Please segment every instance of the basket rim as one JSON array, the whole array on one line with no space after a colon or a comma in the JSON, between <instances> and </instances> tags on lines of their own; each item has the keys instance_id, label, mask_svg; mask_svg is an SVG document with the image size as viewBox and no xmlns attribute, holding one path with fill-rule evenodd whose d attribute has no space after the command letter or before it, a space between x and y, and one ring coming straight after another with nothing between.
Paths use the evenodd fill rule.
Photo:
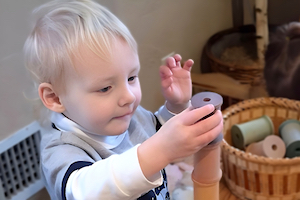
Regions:
<instances>
[{"instance_id":1,"label":"basket rim","mask_svg":"<svg viewBox=\"0 0 300 200\"><path fill-rule=\"evenodd\" d=\"M286 98L272 97L260 97L258 98L248 99L237 103L226 108L222 113L224 124L226 119L238 112L243 111L249 108L265 106L273 106L291 109L298 110L300 114L300 101ZM291 165L300 163L300 157L288 158L272 158L260 156L245 152L228 144L224 137L221 144L221 149L235 155L241 159L261 164L282 165Z\"/></svg>"}]
</instances>

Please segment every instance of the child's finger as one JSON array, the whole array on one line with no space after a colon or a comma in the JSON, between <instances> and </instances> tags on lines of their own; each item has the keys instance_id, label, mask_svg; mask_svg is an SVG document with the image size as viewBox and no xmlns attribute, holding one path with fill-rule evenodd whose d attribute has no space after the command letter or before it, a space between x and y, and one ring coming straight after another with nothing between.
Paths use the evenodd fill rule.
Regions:
<instances>
[{"instance_id":1,"label":"child's finger","mask_svg":"<svg viewBox=\"0 0 300 200\"><path fill-rule=\"evenodd\" d=\"M184 115L183 120L184 124L188 125L192 125L199 121L202 118L211 113L215 110L215 107L211 104L209 104L202 107L191 110L191 108L189 108L183 111L182 114Z\"/></svg>"},{"instance_id":2,"label":"child's finger","mask_svg":"<svg viewBox=\"0 0 300 200\"><path fill-rule=\"evenodd\" d=\"M204 144L202 143L208 144L219 136L219 134L222 134L223 126L223 121L221 120L222 121L218 124L212 129L208 131L203 134L199 135L197 139L197 140L200 141L198 142Z\"/></svg>"},{"instance_id":3,"label":"child's finger","mask_svg":"<svg viewBox=\"0 0 300 200\"><path fill-rule=\"evenodd\" d=\"M215 128L222 120L222 116L221 111L217 110L214 114L200 121L195 124L196 128L200 134L202 134L211 130Z\"/></svg>"},{"instance_id":4,"label":"child's finger","mask_svg":"<svg viewBox=\"0 0 300 200\"><path fill-rule=\"evenodd\" d=\"M188 71L191 71L192 65L193 67L194 61L191 59L188 60L184 63L183 68L184 69Z\"/></svg>"},{"instance_id":5,"label":"child's finger","mask_svg":"<svg viewBox=\"0 0 300 200\"><path fill-rule=\"evenodd\" d=\"M172 83L173 79L172 78L172 74L173 74L169 67L168 67L164 65L163 64L160 68L159 72L161 80L161 87L165 89L169 87Z\"/></svg>"},{"instance_id":6,"label":"child's finger","mask_svg":"<svg viewBox=\"0 0 300 200\"><path fill-rule=\"evenodd\" d=\"M181 58L180 54L176 54L173 56L176 62L176 63L181 61L182 60L182 56Z\"/></svg>"},{"instance_id":7,"label":"child's finger","mask_svg":"<svg viewBox=\"0 0 300 200\"><path fill-rule=\"evenodd\" d=\"M172 68L176 67L176 63L177 64L175 59L173 58L175 57L168 57L166 60L166 65L171 68Z\"/></svg>"},{"instance_id":8,"label":"child's finger","mask_svg":"<svg viewBox=\"0 0 300 200\"><path fill-rule=\"evenodd\" d=\"M176 64L176 66L181 68L181 61L182 59L180 55L179 54L175 54L174 57Z\"/></svg>"},{"instance_id":9,"label":"child's finger","mask_svg":"<svg viewBox=\"0 0 300 200\"><path fill-rule=\"evenodd\" d=\"M159 70L160 75L161 79L165 79L171 77L173 74L169 67L168 67L164 65L162 65Z\"/></svg>"}]
</instances>

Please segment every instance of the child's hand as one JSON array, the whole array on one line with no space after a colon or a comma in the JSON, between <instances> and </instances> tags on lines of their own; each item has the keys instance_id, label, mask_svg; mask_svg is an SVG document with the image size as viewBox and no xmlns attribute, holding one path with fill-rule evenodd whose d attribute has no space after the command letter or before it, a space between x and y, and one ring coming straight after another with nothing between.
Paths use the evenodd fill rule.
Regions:
<instances>
[{"instance_id":1,"label":"child's hand","mask_svg":"<svg viewBox=\"0 0 300 200\"><path fill-rule=\"evenodd\" d=\"M165 123L161 128L156 134L163 138L159 139L164 141L165 153L170 160L171 161L191 155L195 153L208 144L213 140L222 132L223 124L223 120L222 116L221 111L217 110L215 114L205 119L198 122L198 120L205 116L214 111L214 105L209 105L201 108L196 109L192 110L189 108L185 110L181 113L175 116Z\"/></svg>"},{"instance_id":2,"label":"child's hand","mask_svg":"<svg viewBox=\"0 0 300 200\"><path fill-rule=\"evenodd\" d=\"M160 68L160 72L162 92L167 102L167 108L171 111L175 113L179 113L180 112L187 107L192 94L192 86L191 82L190 71L194 62L190 59L186 61L182 67L181 66L180 62L182 58L178 53L174 57L170 57L166 59L166 65L162 65Z\"/></svg>"},{"instance_id":3,"label":"child's hand","mask_svg":"<svg viewBox=\"0 0 300 200\"><path fill-rule=\"evenodd\" d=\"M223 120L221 111L217 110L215 114L205 119L198 122L198 120L214 111L214 106L210 104L203 107L191 110L190 108L173 117L164 124L157 133L140 145L138 149L138 155L141 167L143 172L146 177L150 177L166 166L168 164L178 159L192 155L208 144L218 136L222 132L223 126Z\"/></svg>"}]
</instances>

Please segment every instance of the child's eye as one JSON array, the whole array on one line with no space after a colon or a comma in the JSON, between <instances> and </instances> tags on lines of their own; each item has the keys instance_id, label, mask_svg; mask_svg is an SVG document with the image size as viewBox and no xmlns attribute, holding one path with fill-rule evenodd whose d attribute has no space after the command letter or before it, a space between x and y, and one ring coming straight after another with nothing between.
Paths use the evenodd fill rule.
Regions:
<instances>
[{"instance_id":1,"label":"child's eye","mask_svg":"<svg viewBox=\"0 0 300 200\"><path fill-rule=\"evenodd\" d=\"M128 81L134 81L135 80L137 76L133 76L129 78Z\"/></svg>"},{"instance_id":2,"label":"child's eye","mask_svg":"<svg viewBox=\"0 0 300 200\"><path fill-rule=\"evenodd\" d=\"M99 90L100 92L104 93L110 90L111 88L111 86L110 86L103 88Z\"/></svg>"}]
</instances>

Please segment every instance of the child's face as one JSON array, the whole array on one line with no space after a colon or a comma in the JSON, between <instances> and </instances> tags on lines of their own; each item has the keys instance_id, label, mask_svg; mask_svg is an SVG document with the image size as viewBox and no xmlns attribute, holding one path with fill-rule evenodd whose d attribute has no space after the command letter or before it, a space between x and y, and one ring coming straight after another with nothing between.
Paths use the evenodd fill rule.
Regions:
<instances>
[{"instance_id":1,"label":"child's face","mask_svg":"<svg viewBox=\"0 0 300 200\"><path fill-rule=\"evenodd\" d=\"M82 59L75 58L73 59L76 70L71 71L66 73L66 91L60 96L60 100L65 108L64 114L69 118L89 131L102 135L117 135L122 133L127 130L131 119L134 112L141 100L141 93L138 75L140 69L140 65L138 56L122 39L117 39L112 48L112 56L106 61L102 59L95 54L84 44L80 46L78 52Z\"/></svg>"}]
</instances>

